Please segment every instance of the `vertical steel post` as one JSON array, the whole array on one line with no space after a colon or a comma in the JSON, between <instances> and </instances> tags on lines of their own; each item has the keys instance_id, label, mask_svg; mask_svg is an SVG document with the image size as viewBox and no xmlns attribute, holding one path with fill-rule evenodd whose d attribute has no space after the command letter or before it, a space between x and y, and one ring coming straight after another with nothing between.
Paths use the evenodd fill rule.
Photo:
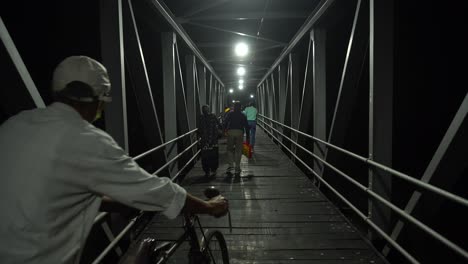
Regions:
<instances>
[{"instance_id":1,"label":"vertical steel post","mask_svg":"<svg viewBox=\"0 0 468 264\"><path fill-rule=\"evenodd\" d=\"M293 128L298 129L299 121L300 99L300 89L299 62L297 54L293 54L289 54L290 66L290 107L291 117L290 121ZM291 131L291 139L296 143L298 139L298 134ZM294 154L296 154L296 145L291 143L291 149ZM294 155L292 157L293 163L295 160Z\"/></svg>"},{"instance_id":2,"label":"vertical steel post","mask_svg":"<svg viewBox=\"0 0 468 264\"><path fill-rule=\"evenodd\" d=\"M164 106L164 138L166 142L177 137L177 127L176 82L176 56L175 52L176 34L173 32L162 32L162 42L163 84ZM168 161L177 155L177 144L172 144L166 148ZM174 162L169 170L170 176L174 176L177 169L177 162Z\"/></svg>"},{"instance_id":3,"label":"vertical steel post","mask_svg":"<svg viewBox=\"0 0 468 264\"><path fill-rule=\"evenodd\" d=\"M114 1L100 1L101 53L103 65L107 68L112 88L112 102L106 105L105 118L106 131L113 137L118 144L124 148L127 153L129 152L127 121L126 88L125 83L125 70L123 32L123 21L122 0Z\"/></svg>"},{"instance_id":4,"label":"vertical steel post","mask_svg":"<svg viewBox=\"0 0 468 264\"><path fill-rule=\"evenodd\" d=\"M393 17L394 1L380 1L370 0L369 10L370 12L369 22L370 26L369 35L369 151L368 155L369 159L380 163L390 167L392 166L393 97L393 49L393 33L394 19ZM368 187L385 199L391 201L392 183L392 177L387 173L370 168L369 171ZM390 228L391 209L378 203L372 203L369 198L368 217L383 230L388 233ZM371 231L368 238L373 239Z\"/></svg>"},{"instance_id":5,"label":"vertical steel post","mask_svg":"<svg viewBox=\"0 0 468 264\"><path fill-rule=\"evenodd\" d=\"M326 87L326 31L322 29L314 29L311 33L312 44L313 84L313 135L319 139L326 140ZM324 159L324 149L321 145L314 143L314 153ZM321 163L315 160L314 165L314 169L321 176L322 167L323 167Z\"/></svg>"},{"instance_id":6,"label":"vertical steel post","mask_svg":"<svg viewBox=\"0 0 468 264\"><path fill-rule=\"evenodd\" d=\"M206 99L207 88L206 83L207 85L206 78L206 67L202 64L197 64L197 70L198 72L197 77L198 75L199 88L200 106L206 105L207 104ZM200 112L200 110L197 111Z\"/></svg>"},{"instance_id":7,"label":"vertical steel post","mask_svg":"<svg viewBox=\"0 0 468 264\"><path fill-rule=\"evenodd\" d=\"M213 84L213 77L212 73L208 71L209 79L209 83L208 83L206 99L211 108L212 106L212 100Z\"/></svg>"},{"instance_id":8,"label":"vertical steel post","mask_svg":"<svg viewBox=\"0 0 468 264\"><path fill-rule=\"evenodd\" d=\"M189 123L189 130L194 130L197 126L197 112L198 114L196 96L197 95L196 90L196 77L195 73L196 69L195 66L196 60L194 55L189 55L185 57L186 73L186 86L187 94L186 92L187 100L187 104ZM196 139L192 134L190 137L192 144ZM193 149L193 155L196 151L195 145Z\"/></svg>"},{"instance_id":9,"label":"vertical steel post","mask_svg":"<svg viewBox=\"0 0 468 264\"><path fill-rule=\"evenodd\" d=\"M270 74L269 80L270 78L272 96L273 100L272 101L272 109L273 107L272 119L277 121L278 119L278 96L277 89L278 85L275 84L274 71ZM279 126L275 123L271 122L270 123L272 126L272 128L276 128ZM277 132L273 130L273 135L275 135L275 137L278 137L278 133Z\"/></svg>"},{"instance_id":10,"label":"vertical steel post","mask_svg":"<svg viewBox=\"0 0 468 264\"><path fill-rule=\"evenodd\" d=\"M195 55L189 55L185 57L186 71L186 79L187 101L187 105L189 118L189 122L190 130L193 130L196 126L196 115L198 112L196 105L196 92L195 81L196 83L195 74L195 70L194 66L195 62Z\"/></svg>"}]
</instances>

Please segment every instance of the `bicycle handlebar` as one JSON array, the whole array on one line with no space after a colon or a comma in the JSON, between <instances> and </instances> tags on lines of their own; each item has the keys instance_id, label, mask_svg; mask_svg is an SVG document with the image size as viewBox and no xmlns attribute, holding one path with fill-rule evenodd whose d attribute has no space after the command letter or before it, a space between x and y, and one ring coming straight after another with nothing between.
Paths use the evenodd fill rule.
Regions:
<instances>
[{"instance_id":1,"label":"bicycle handlebar","mask_svg":"<svg viewBox=\"0 0 468 264\"><path fill-rule=\"evenodd\" d=\"M209 186L211 187L206 188L204 192L204 195L209 199L211 199L219 195L220 195L220 191L213 186ZM228 218L230 233L232 233L232 221L231 217L230 210L228 210Z\"/></svg>"}]
</instances>

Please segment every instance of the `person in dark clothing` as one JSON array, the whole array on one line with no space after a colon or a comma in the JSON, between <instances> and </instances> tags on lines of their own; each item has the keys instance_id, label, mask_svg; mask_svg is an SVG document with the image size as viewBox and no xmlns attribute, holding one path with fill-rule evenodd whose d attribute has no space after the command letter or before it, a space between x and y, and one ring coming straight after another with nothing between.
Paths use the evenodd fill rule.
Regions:
<instances>
[{"instance_id":1,"label":"person in dark clothing","mask_svg":"<svg viewBox=\"0 0 468 264\"><path fill-rule=\"evenodd\" d=\"M244 131L246 132L246 141L249 142L250 130L248 125L246 116L241 112L241 106L240 102L234 102L234 111L228 113L224 121L223 126L227 131L227 144L228 160L229 166L228 170L231 170L234 162L235 170L236 175L241 172L240 166L240 162L242 154L243 139Z\"/></svg>"},{"instance_id":2,"label":"person in dark clothing","mask_svg":"<svg viewBox=\"0 0 468 264\"><path fill-rule=\"evenodd\" d=\"M216 172L219 164L218 145L218 139L220 124L217 119L215 115L211 113L208 105L204 105L202 108L202 115L200 116L198 128L198 134L200 138L200 142L202 165L203 169L205 173L205 176L209 176L211 171L212 176L216 175Z\"/></svg>"}]
</instances>

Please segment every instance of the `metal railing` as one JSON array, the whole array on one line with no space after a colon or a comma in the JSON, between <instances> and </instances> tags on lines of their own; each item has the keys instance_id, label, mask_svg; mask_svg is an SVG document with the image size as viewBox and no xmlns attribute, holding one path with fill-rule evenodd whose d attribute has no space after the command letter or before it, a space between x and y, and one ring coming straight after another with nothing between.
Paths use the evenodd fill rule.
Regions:
<instances>
[{"instance_id":1,"label":"metal railing","mask_svg":"<svg viewBox=\"0 0 468 264\"><path fill-rule=\"evenodd\" d=\"M260 114L258 116L262 119L257 119L263 124L258 124L260 127L288 151L292 156L309 170L317 179L331 190L338 197L346 203L349 207L392 246L397 250L412 263L418 263L420 262L403 248L393 239L374 223L369 217L364 214L325 180L306 163L295 154L293 150L289 149L274 133L289 141L319 162L337 173L345 179L374 199L378 201L392 210L400 216L417 227L467 260L468 260L468 252L425 224L418 220L378 194L372 191L369 187L365 186L315 154L314 153L273 127L273 123L278 125L302 136L312 139L315 143L319 143L334 149L374 167L382 170L390 174L413 184L420 188L438 195L458 204L468 207L468 200L435 186L419 180L384 165L361 156L312 136Z\"/></svg>"},{"instance_id":2,"label":"metal railing","mask_svg":"<svg viewBox=\"0 0 468 264\"><path fill-rule=\"evenodd\" d=\"M92 263L96 264L100 263L113 248L117 246L119 242L132 228L135 224L138 216L130 220L130 221L110 243L99 255ZM199 129L194 129L184 134L166 142L137 156L133 158L134 161L138 160L156 151L164 149L168 144L174 143L183 138L196 132ZM155 175L162 171L175 161L182 157L185 153L193 148L199 141L199 138L189 146L183 150L183 151L167 162L152 174ZM171 179L173 182L177 179L187 167L190 164L197 158L201 151L202 150L198 150ZM99 223L109 214L105 212L101 212L95 217L94 224Z\"/></svg>"}]
</instances>

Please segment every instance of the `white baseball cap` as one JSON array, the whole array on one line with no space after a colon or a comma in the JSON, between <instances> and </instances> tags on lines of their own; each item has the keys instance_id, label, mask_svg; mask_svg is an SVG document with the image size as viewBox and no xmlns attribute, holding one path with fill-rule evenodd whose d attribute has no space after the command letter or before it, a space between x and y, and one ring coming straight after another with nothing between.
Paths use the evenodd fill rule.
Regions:
<instances>
[{"instance_id":1,"label":"white baseball cap","mask_svg":"<svg viewBox=\"0 0 468 264\"><path fill-rule=\"evenodd\" d=\"M85 102L101 101L110 102L111 98L109 95L111 87L108 74L106 68L99 62L87 56L71 56L63 60L56 68L53 73L52 86L53 92L65 97L76 101ZM80 88L73 87L69 84L76 82L81 82L87 84L93 90Z\"/></svg>"}]
</instances>

